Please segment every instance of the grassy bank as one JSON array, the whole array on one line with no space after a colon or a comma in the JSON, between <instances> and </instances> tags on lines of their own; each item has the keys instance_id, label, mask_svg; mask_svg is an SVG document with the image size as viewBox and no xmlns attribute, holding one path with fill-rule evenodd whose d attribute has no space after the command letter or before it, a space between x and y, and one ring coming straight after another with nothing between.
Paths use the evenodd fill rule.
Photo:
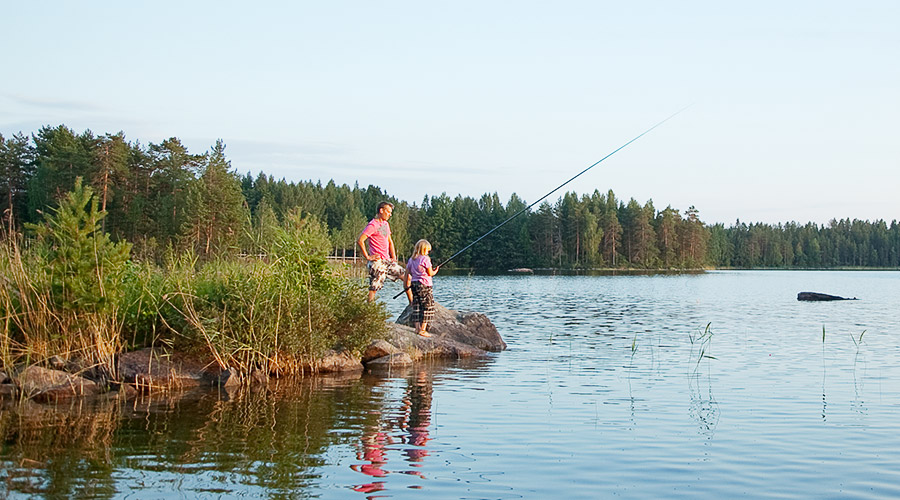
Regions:
<instances>
[{"instance_id":1,"label":"grassy bank","mask_svg":"<svg viewBox=\"0 0 900 500\"><path fill-rule=\"evenodd\" d=\"M78 183L54 212L46 214L42 223L27 228L26 235L8 231L3 235L0 253L0 317L4 325L0 339L0 361L4 370L31 363L46 364L54 355L82 367L89 374L116 380L116 355L124 350L158 344L214 358L221 367L246 371L258 368L271 373L288 374L297 372L331 347L358 351L383 331L387 315L382 305L365 303L365 288L359 280L349 278L337 267L328 265L325 256L330 247L324 228L314 220L292 215L270 233L252 258L230 257L202 260L191 252L170 251L163 264L132 260L129 242L112 242L101 228L105 213L99 210L91 189Z\"/></svg>"}]
</instances>

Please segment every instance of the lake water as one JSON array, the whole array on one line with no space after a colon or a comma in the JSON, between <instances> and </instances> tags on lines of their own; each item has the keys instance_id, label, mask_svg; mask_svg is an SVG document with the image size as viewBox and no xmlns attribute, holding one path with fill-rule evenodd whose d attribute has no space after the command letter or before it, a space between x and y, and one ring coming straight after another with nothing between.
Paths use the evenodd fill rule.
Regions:
<instances>
[{"instance_id":1,"label":"lake water","mask_svg":"<svg viewBox=\"0 0 900 500\"><path fill-rule=\"evenodd\" d=\"M268 391L198 392L182 397L84 402L58 407L29 404L29 410L5 409L0 414L4 444L0 454L0 491L13 497L176 498L531 498L889 498L900 498L900 272L741 271L669 276L437 276L435 298L449 308L484 312L496 325L510 348L483 360L428 364L384 376L358 375L282 381ZM795 300L799 291L815 291L861 298L857 301L808 303ZM388 301L397 290L389 286L380 296ZM404 306L400 299L389 304L396 313Z\"/></svg>"}]
</instances>

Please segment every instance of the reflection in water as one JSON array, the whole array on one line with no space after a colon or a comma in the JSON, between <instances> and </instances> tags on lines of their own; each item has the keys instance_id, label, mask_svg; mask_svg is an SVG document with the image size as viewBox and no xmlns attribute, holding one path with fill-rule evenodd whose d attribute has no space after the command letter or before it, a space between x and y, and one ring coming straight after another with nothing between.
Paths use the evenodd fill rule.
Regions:
<instances>
[{"instance_id":1,"label":"reflection in water","mask_svg":"<svg viewBox=\"0 0 900 500\"><path fill-rule=\"evenodd\" d=\"M900 498L900 438L895 416L900 400L900 346L900 320L895 312L900 299L900 273L713 273L699 277L621 278L527 277L443 280L438 301L458 308L487 312L511 348L486 360L431 365L381 377L361 374L280 381L262 391L188 393L181 398L81 401L69 405L0 407L0 497L90 498L318 498L322 500L375 497L418 498L424 493L437 498L724 498L739 492L765 498ZM866 300L826 304L797 303L796 289L847 289ZM715 359L702 357L688 336L711 322L716 325ZM868 331L862 349L844 334L821 338L822 324L835 331Z\"/></svg>"},{"instance_id":2,"label":"reflection in water","mask_svg":"<svg viewBox=\"0 0 900 500\"><path fill-rule=\"evenodd\" d=\"M854 356L853 369L853 379L854 397L851 403L851 409L859 414L859 415L864 416L868 413L868 410L864 400L862 399L861 392L865 378L866 366L864 357L863 362L862 375L861 379L857 374L857 370L860 352L859 351L859 344L857 344L857 351Z\"/></svg>"},{"instance_id":3,"label":"reflection in water","mask_svg":"<svg viewBox=\"0 0 900 500\"><path fill-rule=\"evenodd\" d=\"M77 491L86 496L103 497L115 492L111 476L113 459L110 450L123 408L114 401L95 403L80 400L58 405L42 405L27 400L18 406L10 406L0 409L0 433L3 439L3 450L0 459L0 479L10 491L55 497L66 497L70 492Z\"/></svg>"},{"instance_id":4,"label":"reflection in water","mask_svg":"<svg viewBox=\"0 0 900 500\"><path fill-rule=\"evenodd\" d=\"M259 496L284 493L291 497L314 486L321 478L320 468L327 463L323 455L331 447L358 435L347 427L372 425L365 416L377 414L382 407L382 396L356 374L350 377L324 377L276 381L265 390L242 389L235 392L203 391L186 393L175 397L157 397L133 400L109 399L75 402L68 406L46 406L29 402L0 410L0 428L5 444L1 454L0 493L4 484L8 491L62 498L77 496L100 498L132 494L145 497L164 496L175 488L186 494L215 491L223 495L237 494Z\"/></svg>"},{"instance_id":5,"label":"reflection in water","mask_svg":"<svg viewBox=\"0 0 900 500\"><path fill-rule=\"evenodd\" d=\"M399 407L394 415L389 414L381 415L378 421L367 427L360 441L357 459L366 462L350 465L352 470L374 478L384 478L392 472L396 472L426 478L418 468L429 454L426 445L430 439L429 428L431 421L432 394L433 390L431 376L421 365L415 371L415 375L407 378L405 391ZM401 445L404 459L412 469L388 471L389 452L395 449L394 445ZM353 490L364 493L372 493L386 489L386 481L374 481L353 486ZM422 488L414 484L411 488Z\"/></svg>"},{"instance_id":6,"label":"reflection in water","mask_svg":"<svg viewBox=\"0 0 900 500\"><path fill-rule=\"evenodd\" d=\"M706 375L706 393L704 394L701 389L702 382L700 373L696 372L689 376L689 388L691 400L689 413L698 422L700 434L711 440L714 436L720 417L718 403L713 395L712 384L709 374Z\"/></svg>"}]
</instances>

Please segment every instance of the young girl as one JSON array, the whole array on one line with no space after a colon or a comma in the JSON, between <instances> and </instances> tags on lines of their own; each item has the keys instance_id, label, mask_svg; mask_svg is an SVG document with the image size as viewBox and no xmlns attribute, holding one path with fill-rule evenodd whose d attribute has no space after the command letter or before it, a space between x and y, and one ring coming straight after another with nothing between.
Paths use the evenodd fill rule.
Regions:
<instances>
[{"instance_id":1,"label":"young girl","mask_svg":"<svg viewBox=\"0 0 900 500\"><path fill-rule=\"evenodd\" d=\"M406 266L407 270L406 283L411 289L413 298L412 303L413 308L411 318L416 326L417 335L430 338L431 334L427 332L427 323L433 319L434 311L434 302L432 292L433 283L431 277L438 273L439 267L433 269L429 254L432 245L425 239L420 239L415 246L413 257L409 259Z\"/></svg>"}]
</instances>

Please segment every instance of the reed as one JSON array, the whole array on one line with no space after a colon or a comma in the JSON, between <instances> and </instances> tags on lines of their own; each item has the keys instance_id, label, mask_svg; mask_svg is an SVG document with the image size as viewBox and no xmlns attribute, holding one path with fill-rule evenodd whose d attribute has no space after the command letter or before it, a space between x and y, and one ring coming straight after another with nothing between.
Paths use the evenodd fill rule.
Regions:
<instances>
[{"instance_id":1,"label":"reed","mask_svg":"<svg viewBox=\"0 0 900 500\"><path fill-rule=\"evenodd\" d=\"M689 337L691 344L691 353L694 353L694 348L696 345L697 358L694 364L694 369L695 371L703 359L717 359L708 353L714 333L711 329L711 322L709 322L701 333L699 330L697 333L689 333Z\"/></svg>"},{"instance_id":2,"label":"reed","mask_svg":"<svg viewBox=\"0 0 900 500\"><path fill-rule=\"evenodd\" d=\"M858 339L852 334L850 334L850 337L854 344L855 345L857 354L858 354L863 340L863 337L867 330L863 330L860 334L858 338Z\"/></svg>"}]
</instances>

